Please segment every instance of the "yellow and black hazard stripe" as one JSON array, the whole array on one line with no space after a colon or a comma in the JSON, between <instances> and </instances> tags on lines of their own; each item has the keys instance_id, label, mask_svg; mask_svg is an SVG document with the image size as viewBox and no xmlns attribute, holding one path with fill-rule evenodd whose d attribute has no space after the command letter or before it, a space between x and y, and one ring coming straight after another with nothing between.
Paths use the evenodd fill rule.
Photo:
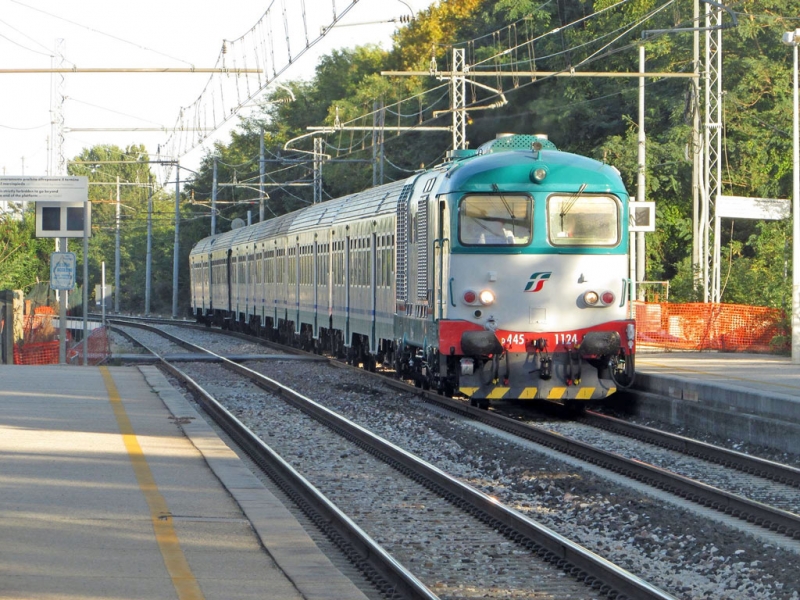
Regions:
<instances>
[{"instance_id":1,"label":"yellow and black hazard stripe","mask_svg":"<svg viewBox=\"0 0 800 600\"><path fill-rule=\"evenodd\" d=\"M542 389L530 386L522 387L493 386L488 385L479 387L462 387L458 390L466 396L475 399L498 400L502 399L511 400L545 400L559 402L570 400L588 400L604 398L616 392L616 387L584 386L554 387Z\"/></svg>"}]
</instances>

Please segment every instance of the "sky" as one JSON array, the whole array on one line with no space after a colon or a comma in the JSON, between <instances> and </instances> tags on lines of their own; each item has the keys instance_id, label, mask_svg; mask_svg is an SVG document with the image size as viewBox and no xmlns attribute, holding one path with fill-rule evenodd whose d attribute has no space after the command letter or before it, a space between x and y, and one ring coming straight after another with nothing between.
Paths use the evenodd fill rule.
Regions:
<instances>
[{"instance_id":1,"label":"sky","mask_svg":"<svg viewBox=\"0 0 800 600\"><path fill-rule=\"evenodd\" d=\"M243 39L243 47L266 11L279 16L285 6L289 20L288 49L283 19L274 20L264 29L278 33L251 37L275 43L273 70L288 66L275 82L310 78L320 57L334 50L373 42L389 50L392 33L401 25L395 21L429 7L435 0L337 0L239 0L213 1L139 0L130 4L105 0L0 0L0 175L17 176L60 175L51 124L56 106L63 115L66 132L62 153L68 160L96 144L114 144L124 148L132 144L144 144L152 157L169 136L163 131L133 131L129 129L171 129L177 122L182 107L188 107L201 97L211 75L204 73L69 73L62 76L48 73L11 73L7 70L66 68L88 69L215 68L224 40ZM238 118L231 118L197 147L180 157L181 165L195 169L215 141L227 142ZM319 37L321 26L332 22L335 9L339 16L352 4L336 26L290 65L287 56L296 56L306 43ZM83 129L102 129L106 131L73 131ZM257 109L245 107L240 114ZM51 96L65 100L52 102ZM303 3L307 17L302 19Z\"/></svg>"}]
</instances>

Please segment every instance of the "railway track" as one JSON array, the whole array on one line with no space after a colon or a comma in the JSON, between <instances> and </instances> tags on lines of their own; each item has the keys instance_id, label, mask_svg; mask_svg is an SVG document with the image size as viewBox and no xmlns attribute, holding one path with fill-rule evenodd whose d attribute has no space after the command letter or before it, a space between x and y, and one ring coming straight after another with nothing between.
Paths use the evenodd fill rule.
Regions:
<instances>
[{"instance_id":1,"label":"railway track","mask_svg":"<svg viewBox=\"0 0 800 600\"><path fill-rule=\"evenodd\" d=\"M800 539L800 502L794 490L781 487L800 488L800 470L687 438L632 424L591 412L584 420L588 425L649 443L746 473L752 474L753 478L739 478L735 481L728 477L716 477L715 482L730 480L730 491L701 481L697 477L708 478L709 472L696 467L694 477L674 472L672 461L665 459L662 466L645 462L637 452L640 447L627 447L626 453L606 450L592 443L576 439L576 429L570 424L565 425L572 435L533 425L525 419L507 417L495 411L485 411L468 406L461 401L415 390L423 395L426 401L452 412L463 415L487 425L617 473L793 539ZM412 386L390 379L388 384L404 391L413 390ZM763 479L779 482L781 486L764 486ZM180 338L174 337L174 342L179 343Z\"/></svg>"},{"instance_id":2,"label":"railway track","mask_svg":"<svg viewBox=\"0 0 800 600\"><path fill-rule=\"evenodd\" d=\"M714 509L794 539L800 539L800 514L792 512L709 485L701 481L644 461L631 449L627 456L598 447L595 443L582 441L568 435L490 413L486 415L471 415L483 423L579 459L634 479L697 503ZM728 461L735 464L738 470L745 472L754 464L764 464L764 473L770 473L770 477L794 480L795 469L766 461L748 460L729 451ZM797 510L796 492L788 492L792 496L788 503ZM720 457L725 454L721 448L715 448L714 452ZM697 470L696 477L706 478L708 474ZM735 488L742 491L748 483L742 483ZM785 496L788 491L781 489L781 494ZM570 433L574 434L574 428L569 428Z\"/></svg>"},{"instance_id":3,"label":"railway track","mask_svg":"<svg viewBox=\"0 0 800 600\"><path fill-rule=\"evenodd\" d=\"M675 507L691 505L683 500L667 501L673 508L657 507L657 500L637 500L635 496L658 498L657 493L625 483L624 478L604 476L606 491L580 490L591 477L578 474L594 468L569 458L559 468L549 459L542 462L540 451L559 461L560 451L544 452L538 443L530 446L529 456L519 452L527 444L514 434L502 434L479 420L496 416L494 410L487 412L383 377L378 383L373 374L343 365L326 366L325 362L299 366L296 361L265 361L250 362L251 367L277 380L299 376L307 395L316 397L320 390L330 405L409 450L420 453L440 467L562 533L683 599L712 595L716 598L792 598L781 590L800 588L800 581L783 583L793 568L778 568L783 564L795 564L800 545L783 534L772 534L765 528L722 516L715 518L716 509L685 509L693 512L674 516ZM452 437L454 428L473 433L461 433L460 446L453 450L438 435ZM420 425L417 420L437 421L429 415L447 415L442 424ZM750 592L722 594L723 581L733 589ZM423 442L438 449L426 456ZM421 397L437 408L422 408ZM559 474L564 464L574 464ZM564 484L542 484L547 480ZM543 479L534 475L541 470Z\"/></svg>"},{"instance_id":4,"label":"railway track","mask_svg":"<svg viewBox=\"0 0 800 600\"><path fill-rule=\"evenodd\" d=\"M623 435L629 438L642 441L710 462L785 484L795 488L800 488L800 469L794 467L694 439L627 421L592 411L588 411L580 421L597 428Z\"/></svg>"},{"instance_id":5,"label":"railway track","mask_svg":"<svg viewBox=\"0 0 800 600\"><path fill-rule=\"evenodd\" d=\"M320 489L337 498L337 505L356 507L354 519L392 549L388 557L399 557L402 564L411 564L433 592L447 598L476 597L507 597L510 589L516 598L534 598L544 591L558 598L585 598L606 596L649 599L673 597L539 524L416 457L290 389L250 369L223 359L225 365L314 419L313 434L299 434L291 423L287 432L278 432L275 426L298 421L286 418L286 408L276 408L277 400L264 400L265 394L256 391L250 405L262 423L261 437L283 448L281 453L298 463ZM233 386L218 372L218 365L183 366L181 370L165 363L165 367L188 383L201 398L202 405L261 464L277 460L264 443L202 388L217 385L221 393ZM422 590L411 591L410 574L380 575L391 583L383 585L407 597L425 597ZM380 552L351 530L337 533L346 539L359 538L354 551L361 556L378 556ZM312 437L314 452L307 445L297 448L297 442ZM366 570L385 571L385 566L370 565ZM194 369L194 376L181 372ZM331 468L331 457L339 457Z\"/></svg>"}]
</instances>

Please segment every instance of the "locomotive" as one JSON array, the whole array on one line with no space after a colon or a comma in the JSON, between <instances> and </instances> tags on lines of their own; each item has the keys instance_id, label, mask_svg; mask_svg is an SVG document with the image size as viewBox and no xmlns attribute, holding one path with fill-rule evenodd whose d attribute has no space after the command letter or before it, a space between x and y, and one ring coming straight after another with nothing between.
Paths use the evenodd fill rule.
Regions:
<instances>
[{"instance_id":1,"label":"locomotive","mask_svg":"<svg viewBox=\"0 0 800 600\"><path fill-rule=\"evenodd\" d=\"M544 400L574 407L609 395L631 385L634 376L635 324L630 315L628 267L628 195L616 168L593 159L559 150L545 135L505 134L472 150L452 150L444 163L402 180L317 204L272 219L201 239L190 253L192 315L200 322L247 332L314 351L330 353L369 370L385 365L422 388L469 397L472 405L487 408L492 400Z\"/></svg>"}]
</instances>

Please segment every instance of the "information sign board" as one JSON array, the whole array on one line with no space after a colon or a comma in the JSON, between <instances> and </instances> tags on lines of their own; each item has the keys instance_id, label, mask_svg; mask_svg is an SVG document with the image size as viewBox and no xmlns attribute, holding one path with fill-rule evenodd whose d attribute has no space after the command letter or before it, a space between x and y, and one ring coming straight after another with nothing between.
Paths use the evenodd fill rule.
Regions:
<instances>
[{"instance_id":1,"label":"information sign board","mask_svg":"<svg viewBox=\"0 0 800 600\"><path fill-rule=\"evenodd\" d=\"M51 254L50 269L50 288L54 290L72 290L75 288L76 256L73 252L55 252Z\"/></svg>"},{"instance_id":2,"label":"information sign board","mask_svg":"<svg viewBox=\"0 0 800 600\"><path fill-rule=\"evenodd\" d=\"M57 201L83 203L88 201L88 176L0 176L0 201L28 202L33 201Z\"/></svg>"},{"instance_id":3,"label":"information sign board","mask_svg":"<svg viewBox=\"0 0 800 600\"><path fill-rule=\"evenodd\" d=\"M715 209L715 217L724 218L766 220L780 220L789 218L791 205L790 201L785 199L755 198L721 195Z\"/></svg>"},{"instance_id":4,"label":"information sign board","mask_svg":"<svg viewBox=\"0 0 800 600\"><path fill-rule=\"evenodd\" d=\"M629 232L651 232L655 231L655 202L651 201L631 201L629 204Z\"/></svg>"},{"instance_id":5,"label":"information sign board","mask_svg":"<svg viewBox=\"0 0 800 600\"><path fill-rule=\"evenodd\" d=\"M36 237L55 238L68 238L91 237L91 203L83 202L78 203L68 202L36 201Z\"/></svg>"}]
</instances>

